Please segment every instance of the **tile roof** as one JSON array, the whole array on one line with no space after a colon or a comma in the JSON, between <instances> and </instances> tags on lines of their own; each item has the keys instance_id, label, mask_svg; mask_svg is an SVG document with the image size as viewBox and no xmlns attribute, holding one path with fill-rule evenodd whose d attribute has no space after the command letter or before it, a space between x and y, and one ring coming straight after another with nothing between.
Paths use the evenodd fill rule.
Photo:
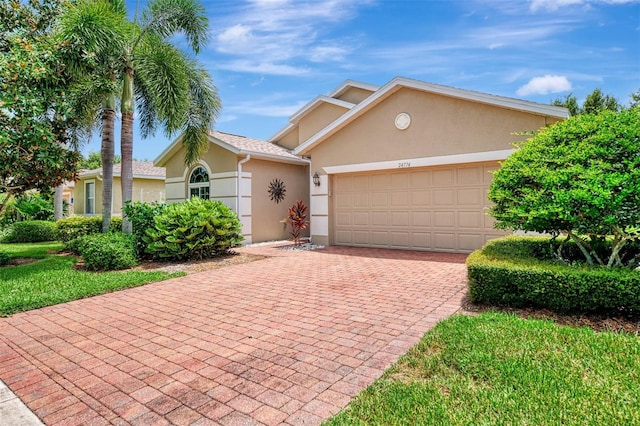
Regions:
<instances>
[{"instance_id":1,"label":"tile roof","mask_svg":"<svg viewBox=\"0 0 640 426\"><path fill-rule=\"evenodd\" d=\"M299 160L300 158L294 155L290 150L266 141L217 131L212 131L209 135L235 148L244 153L251 153L264 154L272 156L277 156L285 158Z\"/></svg>"},{"instance_id":2,"label":"tile roof","mask_svg":"<svg viewBox=\"0 0 640 426\"><path fill-rule=\"evenodd\" d=\"M134 161L132 164L134 177L141 176L166 177L166 171L164 167L156 167L153 162L147 161ZM102 168L98 168L91 170L84 170L79 173L79 177L96 175L102 173ZM113 171L114 176L121 176L121 164L117 164L114 164Z\"/></svg>"}]
</instances>

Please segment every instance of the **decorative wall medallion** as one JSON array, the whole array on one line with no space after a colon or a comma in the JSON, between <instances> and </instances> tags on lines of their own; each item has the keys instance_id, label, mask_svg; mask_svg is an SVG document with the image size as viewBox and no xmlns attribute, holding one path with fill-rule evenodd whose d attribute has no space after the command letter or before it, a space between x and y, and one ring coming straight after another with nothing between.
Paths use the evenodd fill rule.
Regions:
<instances>
[{"instance_id":1,"label":"decorative wall medallion","mask_svg":"<svg viewBox=\"0 0 640 426\"><path fill-rule=\"evenodd\" d=\"M408 128L411 123L411 118L409 114L407 113L402 112L397 115L395 119L395 124L396 128L400 130L404 130Z\"/></svg>"},{"instance_id":2,"label":"decorative wall medallion","mask_svg":"<svg viewBox=\"0 0 640 426\"><path fill-rule=\"evenodd\" d=\"M270 182L268 191L270 196L270 199L276 203L278 203L284 200L286 191L285 185L283 181L277 178L276 178Z\"/></svg>"}]
</instances>

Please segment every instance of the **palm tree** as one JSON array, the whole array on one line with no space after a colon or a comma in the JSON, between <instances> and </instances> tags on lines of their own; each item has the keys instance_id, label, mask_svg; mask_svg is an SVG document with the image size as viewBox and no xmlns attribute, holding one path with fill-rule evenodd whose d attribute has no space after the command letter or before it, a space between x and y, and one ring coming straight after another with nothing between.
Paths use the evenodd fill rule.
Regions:
<instances>
[{"instance_id":1,"label":"palm tree","mask_svg":"<svg viewBox=\"0 0 640 426\"><path fill-rule=\"evenodd\" d=\"M123 54L121 105L122 122L121 131L121 179L123 203L131 200L133 179L132 172L133 130L134 110L137 105L141 123L142 137L153 134L159 124L168 136L183 129L182 143L186 148L186 164L193 164L207 148L207 134L220 110L220 102L215 88L207 71L169 41L170 37L180 34L184 36L191 51L197 54L208 38L208 23L203 5L197 0L151 0L139 19L135 18ZM123 216L123 232L131 232L131 222Z\"/></svg>"},{"instance_id":2,"label":"palm tree","mask_svg":"<svg viewBox=\"0 0 640 426\"><path fill-rule=\"evenodd\" d=\"M121 53L124 48L129 25L126 19L126 10L123 0L86 0L69 4L58 22L58 34L66 41L80 48L90 59L87 64L86 58L69 57L68 65L80 80L75 90L80 118L87 122L95 124L100 116L101 130L102 192L102 232L108 231L111 221L113 186L114 130L116 107L116 94L119 90L118 75Z\"/></svg>"},{"instance_id":3,"label":"palm tree","mask_svg":"<svg viewBox=\"0 0 640 426\"><path fill-rule=\"evenodd\" d=\"M80 15L76 20L63 16L61 27L66 37L73 42L81 43L95 58L96 66L102 73L101 78L86 79L86 85L80 87L81 97L88 100L86 104L86 116L101 110L102 116L103 205L103 229L109 226L111 206L111 192L113 155L113 118L115 114L116 97L120 98L121 126L121 176L123 204L132 199L133 115L137 106L143 138L153 134L159 125L168 136L183 129L182 142L186 149L185 162L193 164L207 148L207 133L220 109L220 101L210 76L196 61L167 40L174 35L183 34L191 50L197 54L208 38L208 24L204 7L196 0L151 0L139 18L128 23L122 0L85 0L71 4L65 15ZM124 217L122 231L131 232L131 222ZM96 100L102 101L102 108L97 107ZM109 209L104 205L109 201Z\"/></svg>"}]
</instances>

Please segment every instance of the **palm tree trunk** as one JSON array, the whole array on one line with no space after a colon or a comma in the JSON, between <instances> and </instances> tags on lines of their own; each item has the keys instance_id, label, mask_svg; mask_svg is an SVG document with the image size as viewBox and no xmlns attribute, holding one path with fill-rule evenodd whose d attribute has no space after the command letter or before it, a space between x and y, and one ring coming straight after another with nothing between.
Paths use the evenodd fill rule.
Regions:
<instances>
[{"instance_id":1,"label":"palm tree trunk","mask_svg":"<svg viewBox=\"0 0 640 426\"><path fill-rule=\"evenodd\" d=\"M123 78L123 89L121 101L122 124L121 129L121 176L122 202L124 206L126 202L132 200L133 173L132 168L133 138L133 124L134 102L133 76L134 72L132 68L128 67L125 71ZM132 233L132 225L130 221L123 212L123 218L122 229L124 233Z\"/></svg>"},{"instance_id":2,"label":"palm tree trunk","mask_svg":"<svg viewBox=\"0 0 640 426\"><path fill-rule=\"evenodd\" d=\"M114 133L115 111L115 95L109 95L103 106L102 121L101 148L102 174L102 232L106 233L110 226L111 222L113 191L113 171L114 149Z\"/></svg>"}]
</instances>

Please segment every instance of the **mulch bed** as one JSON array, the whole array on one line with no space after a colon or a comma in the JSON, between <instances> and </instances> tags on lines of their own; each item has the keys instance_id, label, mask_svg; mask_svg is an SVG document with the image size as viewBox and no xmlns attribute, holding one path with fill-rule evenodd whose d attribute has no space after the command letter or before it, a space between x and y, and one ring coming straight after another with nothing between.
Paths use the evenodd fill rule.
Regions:
<instances>
[{"instance_id":1,"label":"mulch bed","mask_svg":"<svg viewBox=\"0 0 640 426\"><path fill-rule=\"evenodd\" d=\"M528 307L530 308L515 308L485 305L481 304L474 304L466 299L460 312L466 314L475 314L488 311L494 311L514 314L523 318L542 319L551 320L558 324L576 327L589 327L596 331L628 332L640 336L640 318L636 317L618 316L610 316L595 314L560 314L547 309Z\"/></svg>"}]
</instances>

